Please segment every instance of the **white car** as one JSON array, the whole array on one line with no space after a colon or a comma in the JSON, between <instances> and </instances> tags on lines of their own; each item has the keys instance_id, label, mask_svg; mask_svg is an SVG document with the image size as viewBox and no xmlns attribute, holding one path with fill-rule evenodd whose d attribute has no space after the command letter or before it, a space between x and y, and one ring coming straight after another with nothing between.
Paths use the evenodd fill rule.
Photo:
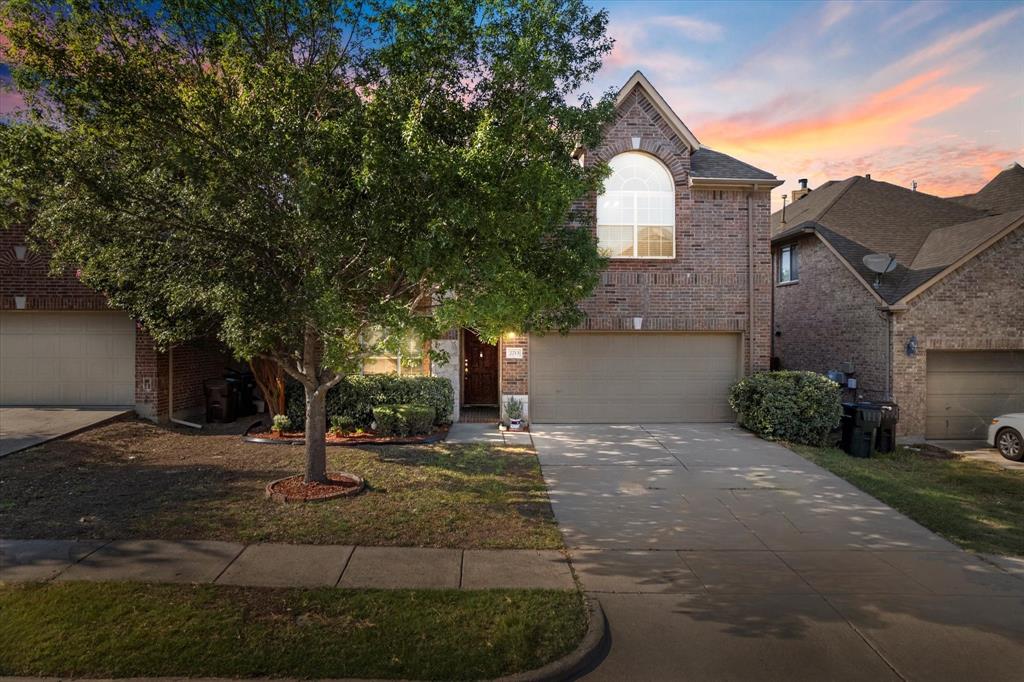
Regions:
<instances>
[{"instance_id":1,"label":"white car","mask_svg":"<svg viewBox=\"0 0 1024 682\"><path fill-rule=\"evenodd\" d=\"M1013 413L993 418L989 427L987 441L989 445L998 448L1004 458L1014 461L1024 461L1024 424L1024 413Z\"/></svg>"}]
</instances>

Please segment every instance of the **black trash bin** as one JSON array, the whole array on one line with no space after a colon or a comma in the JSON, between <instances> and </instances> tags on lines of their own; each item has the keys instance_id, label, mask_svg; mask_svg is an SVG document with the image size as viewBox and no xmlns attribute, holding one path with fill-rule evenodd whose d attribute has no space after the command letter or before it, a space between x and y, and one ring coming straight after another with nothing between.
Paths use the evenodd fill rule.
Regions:
<instances>
[{"instance_id":1,"label":"black trash bin","mask_svg":"<svg viewBox=\"0 0 1024 682\"><path fill-rule=\"evenodd\" d=\"M211 423L225 423L232 422L236 419L235 406L235 393L233 385L224 379L212 379L204 382L204 387L206 403L206 422Z\"/></svg>"},{"instance_id":2,"label":"black trash bin","mask_svg":"<svg viewBox=\"0 0 1024 682\"><path fill-rule=\"evenodd\" d=\"M879 425L877 429L875 441L875 448L877 452L886 453L892 452L896 446L896 425L899 420L899 407L895 402L889 401L872 401L870 404L876 407L880 410L881 416Z\"/></svg>"},{"instance_id":3,"label":"black trash bin","mask_svg":"<svg viewBox=\"0 0 1024 682\"><path fill-rule=\"evenodd\" d=\"M223 378L233 387L234 414L236 418L254 414L253 401L255 390L255 380L252 373L246 371L228 370Z\"/></svg>"},{"instance_id":4,"label":"black trash bin","mask_svg":"<svg viewBox=\"0 0 1024 682\"><path fill-rule=\"evenodd\" d=\"M843 412L842 425L843 431L841 444L844 451L853 456L860 457L870 457L874 449L876 432L881 422L881 409L873 403L843 403Z\"/></svg>"}]
</instances>

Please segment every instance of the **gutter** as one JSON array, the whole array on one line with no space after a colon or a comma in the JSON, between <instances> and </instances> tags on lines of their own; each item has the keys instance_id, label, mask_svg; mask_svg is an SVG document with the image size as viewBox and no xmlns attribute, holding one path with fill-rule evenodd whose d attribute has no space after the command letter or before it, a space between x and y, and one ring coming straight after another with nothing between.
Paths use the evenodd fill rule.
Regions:
<instances>
[{"instance_id":1,"label":"gutter","mask_svg":"<svg viewBox=\"0 0 1024 682\"><path fill-rule=\"evenodd\" d=\"M748 188L755 191L764 190L770 190L783 184L785 180L777 179L726 178L699 177L691 175L688 179L688 183L691 187L706 188L718 188L729 189Z\"/></svg>"}]
</instances>

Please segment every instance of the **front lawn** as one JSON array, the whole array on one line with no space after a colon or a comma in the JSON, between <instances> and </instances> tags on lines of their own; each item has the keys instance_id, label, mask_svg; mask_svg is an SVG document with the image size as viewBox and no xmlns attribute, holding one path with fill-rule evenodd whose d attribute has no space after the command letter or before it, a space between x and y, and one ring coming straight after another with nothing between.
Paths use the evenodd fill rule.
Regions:
<instances>
[{"instance_id":1,"label":"front lawn","mask_svg":"<svg viewBox=\"0 0 1024 682\"><path fill-rule=\"evenodd\" d=\"M422 591L280 590L249 588L119 583L53 583L0 587L0 675L113 677L180 676L252 677L257 676L322 678L373 677L416 679L480 679L536 668L575 649L587 627L582 597L575 591Z\"/></svg>"},{"instance_id":2,"label":"front lawn","mask_svg":"<svg viewBox=\"0 0 1024 682\"><path fill-rule=\"evenodd\" d=\"M468 548L562 548L561 538L554 521L537 458L533 451L480 444L351 448L328 447L329 468L349 471L367 478L368 491L353 498L306 504L279 505L264 498L265 483L303 471L304 457L301 447L244 443L238 435L163 427L139 419L108 424L65 440L59 440L0 459L0 534L7 538L206 539L253 542L422 546Z\"/></svg>"},{"instance_id":3,"label":"front lawn","mask_svg":"<svg viewBox=\"0 0 1024 682\"><path fill-rule=\"evenodd\" d=\"M926 527L966 549L997 554L1024 556L1024 475L986 462L955 459L947 460L924 457L906 448L864 459L851 457L839 449L789 445L794 451L843 478Z\"/></svg>"}]
</instances>

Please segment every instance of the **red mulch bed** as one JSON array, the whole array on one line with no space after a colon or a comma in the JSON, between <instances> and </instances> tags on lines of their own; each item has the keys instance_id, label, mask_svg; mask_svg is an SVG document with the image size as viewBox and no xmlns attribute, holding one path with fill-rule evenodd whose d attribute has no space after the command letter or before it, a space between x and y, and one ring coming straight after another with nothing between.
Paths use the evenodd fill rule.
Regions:
<instances>
[{"instance_id":1,"label":"red mulch bed","mask_svg":"<svg viewBox=\"0 0 1024 682\"><path fill-rule=\"evenodd\" d=\"M356 495L364 489L365 483L361 477L352 474L331 472L327 474L328 482L305 484L303 475L297 475L276 480L266 486L266 496L277 502L311 502L328 500L340 497Z\"/></svg>"},{"instance_id":2,"label":"red mulch bed","mask_svg":"<svg viewBox=\"0 0 1024 682\"><path fill-rule=\"evenodd\" d=\"M443 426L428 434L412 436L384 436L368 430L361 433L350 433L342 435L328 432L325 439L327 445L394 444L409 444L430 443L442 440L447 435L448 427ZM269 442L277 441L290 444L300 444L304 442L305 432L273 432L261 429L259 425L255 425L255 429L251 428L246 433L244 438L253 442Z\"/></svg>"}]
</instances>

